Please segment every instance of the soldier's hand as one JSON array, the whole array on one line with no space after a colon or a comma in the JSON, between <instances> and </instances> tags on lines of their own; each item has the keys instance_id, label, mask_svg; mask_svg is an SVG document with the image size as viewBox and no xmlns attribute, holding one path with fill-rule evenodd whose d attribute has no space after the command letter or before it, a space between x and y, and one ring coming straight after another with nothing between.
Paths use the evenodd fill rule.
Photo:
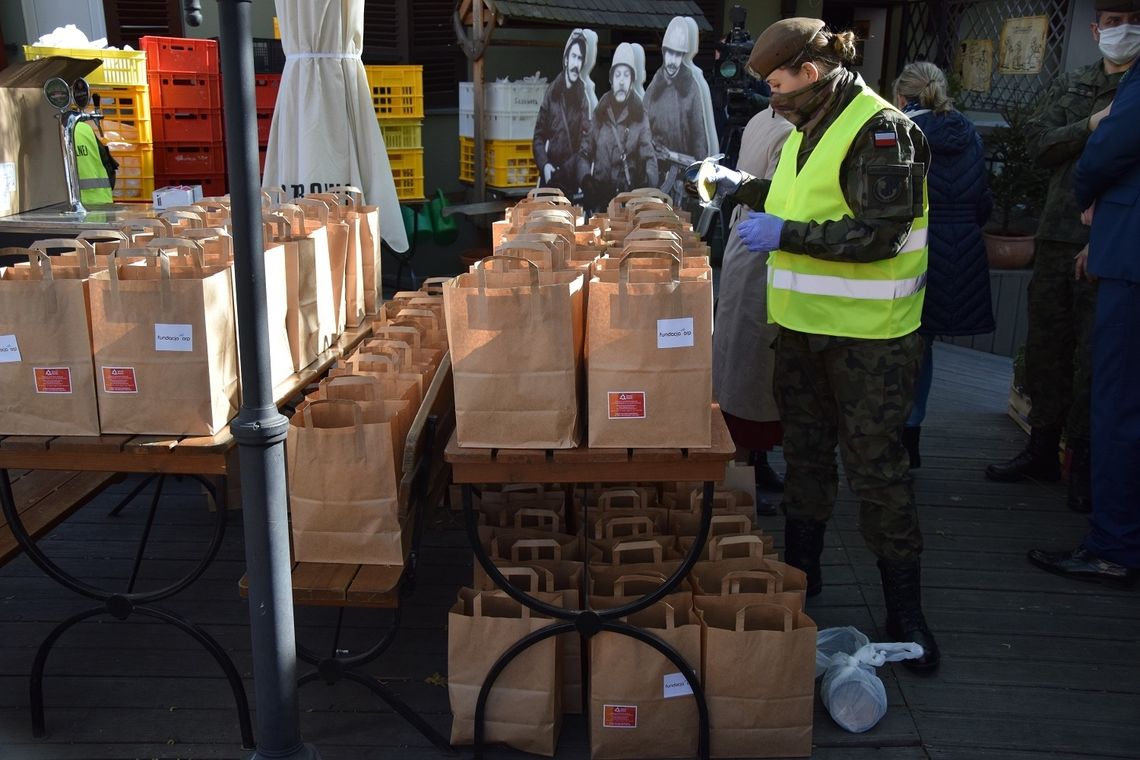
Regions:
<instances>
[{"instance_id":1,"label":"soldier's hand","mask_svg":"<svg viewBox=\"0 0 1140 760\"><path fill-rule=\"evenodd\" d=\"M1112 106L1112 101L1109 104L1099 111L1091 115L1089 119L1089 130L1094 131L1097 129L1101 121L1110 114Z\"/></svg>"},{"instance_id":2,"label":"soldier's hand","mask_svg":"<svg viewBox=\"0 0 1140 760\"><path fill-rule=\"evenodd\" d=\"M749 213L748 217L739 222L736 229L741 240L750 251L758 253L768 252L779 248L781 231L784 225L784 219L771 214L753 211Z\"/></svg>"},{"instance_id":3,"label":"soldier's hand","mask_svg":"<svg viewBox=\"0 0 1140 760\"><path fill-rule=\"evenodd\" d=\"M1087 267L1087 262L1089 250L1088 245L1085 245L1075 257L1074 274L1077 281L1084 279L1090 282L1095 282L1097 278L1089 273Z\"/></svg>"},{"instance_id":4,"label":"soldier's hand","mask_svg":"<svg viewBox=\"0 0 1140 760\"><path fill-rule=\"evenodd\" d=\"M1091 225L1093 221L1096 206L1095 202L1081 213L1080 219L1082 223L1087 226Z\"/></svg>"}]
</instances>

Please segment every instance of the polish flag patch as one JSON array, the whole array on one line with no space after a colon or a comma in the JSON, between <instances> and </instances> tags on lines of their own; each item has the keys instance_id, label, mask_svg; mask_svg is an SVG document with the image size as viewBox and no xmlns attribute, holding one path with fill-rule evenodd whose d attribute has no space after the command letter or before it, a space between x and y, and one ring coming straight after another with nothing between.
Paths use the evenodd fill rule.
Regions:
<instances>
[{"instance_id":1,"label":"polish flag patch","mask_svg":"<svg viewBox=\"0 0 1140 760\"><path fill-rule=\"evenodd\" d=\"M874 146L878 148L896 147L897 143L897 135L892 131L874 132Z\"/></svg>"}]
</instances>

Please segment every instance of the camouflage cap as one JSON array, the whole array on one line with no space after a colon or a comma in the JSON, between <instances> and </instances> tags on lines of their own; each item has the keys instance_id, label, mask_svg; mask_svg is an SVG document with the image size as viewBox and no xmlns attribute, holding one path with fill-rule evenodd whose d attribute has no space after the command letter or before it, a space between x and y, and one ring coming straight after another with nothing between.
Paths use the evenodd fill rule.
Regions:
<instances>
[{"instance_id":1,"label":"camouflage cap","mask_svg":"<svg viewBox=\"0 0 1140 760\"><path fill-rule=\"evenodd\" d=\"M747 64L747 69L760 78L766 78L770 73L795 57L826 24L820 19L797 17L781 20L771 25L757 38Z\"/></svg>"},{"instance_id":2,"label":"camouflage cap","mask_svg":"<svg viewBox=\"0 0 1140 760\"><path fill-rule=\"evenodd\" d=\"M1097 11L1120 12L1140 11L1140 0L1096 0L1095 7Z\"/></svg>"}]
</instances>

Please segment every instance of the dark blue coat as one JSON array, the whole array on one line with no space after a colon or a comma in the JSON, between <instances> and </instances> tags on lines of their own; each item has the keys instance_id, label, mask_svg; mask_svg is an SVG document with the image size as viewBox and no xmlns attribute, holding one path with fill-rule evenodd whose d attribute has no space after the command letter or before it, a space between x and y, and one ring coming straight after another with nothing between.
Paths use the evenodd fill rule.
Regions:
<instances>
[{"instance_id":1,"label":"dark blue coat","mask_svg":"<svg viewBox=\"0 0 1140 760\"><path fill-rule=\"evenodd\" d=\"M989 281L989 270L980 228L989 217L992 206L982 141L971 122L956 110L941 114L927 111L908 113L926 136L933 154L927 180L930 206L928 242L929 246L928 277L920 332L930 335L960 336L986 333L994 330Z\"/></svg>"},{"instance_id":2,"label":"dark blue coat","mask_svg":"<svg viewBox=\"0 0 1140 760\"><path fill-rule=\"evenodd\" d=\"M1084 208L1097 201L1090 239L1088 267L1089 272L1099 277L1140 283L1140 162L1140 140L1136 131L1140 116L1140 73L1133 67L1119 83L1110 114L1089 137L1075 171L1075 189L1078 202Z\"/></svg>"}]
</instances>

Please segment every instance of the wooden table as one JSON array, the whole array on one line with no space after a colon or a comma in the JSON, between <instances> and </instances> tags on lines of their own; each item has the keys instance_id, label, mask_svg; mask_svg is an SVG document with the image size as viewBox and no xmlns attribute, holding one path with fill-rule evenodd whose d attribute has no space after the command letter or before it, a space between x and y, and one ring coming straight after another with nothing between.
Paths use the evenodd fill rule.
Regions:
<instances>
[{"instance_id":1,"label":"wooden table","mask_svg":"<svg viewBox=\"0 0 1140 760\"><path fill-rule=\"evenodd\" d=\"M563 450L462 448L454 434L445 449L445 459L451 464L453 481L463 485L463 504L469 542L477 559L497 587L522 604L557 621L529 634L507 649L487 673L476 704L474 741L475 759L482 758L486 701L498 676L513 659L537 642L563 633L578 632L583 642L583 663L587 663L587 640L601 631L623 634L651 646L672 662L687 679L693 691L699 716L698 756L704 760L709 757L708 709L696 673L673 648L646 632L618 619L656 603L681 583L696 562L708 536L712 512L713 482L723 479L727 463L736 451L718 406L712 406L712 445L706 449L591 449L585 446ZM541 602L510 584L487 554L479 538L471 483L604 483L649 481L703 481L702 522L692 547L678 569L653 592L636 601L606 610L590 610L586 594L587 609L569 610Z\"/></svg>"},{"instance_id":2,"label":"wooden table","mask_svg":"<svg viewBox=\"0 0 1140 760\"><path fill-rule=\"evenodd\" d=\"M184 631L208 651L225 673L236 703L244 748L254 748L247 698L241 678L225 650L205 631L183 617L153 603L172 597L198 579L215 557L225 534L226 516L219 479L224 480L235 464L236 441L228 426L213 437L105 435L86 437L56 436L9 436L0 438L0 505L9 528L25 554L48 576L70 590L97 603L95 607L73 615L56 626L38 648L30 678L30 707L34 736L45 734L42 680L47 657L55 641L72 626L91 617L108 614L122 621L133 614L159 619ZM53 470L149 474L158 481L151 499L150 509L125 591L114 591L95 587L61 569L39 549L23 524L12 493L8 469ZM139 592L133 590L150 528L160 500L163 480L168 475L190 476L200 481L216 505L214 531L202 559L183 577L158 590ZM311 364L282 383L273 391L279 407L287 404L371 334L371 320L345 331L334 345L317 357ZM150 477L126 498L131 499L150 481Z\"/></svg>"}]
</instances>

